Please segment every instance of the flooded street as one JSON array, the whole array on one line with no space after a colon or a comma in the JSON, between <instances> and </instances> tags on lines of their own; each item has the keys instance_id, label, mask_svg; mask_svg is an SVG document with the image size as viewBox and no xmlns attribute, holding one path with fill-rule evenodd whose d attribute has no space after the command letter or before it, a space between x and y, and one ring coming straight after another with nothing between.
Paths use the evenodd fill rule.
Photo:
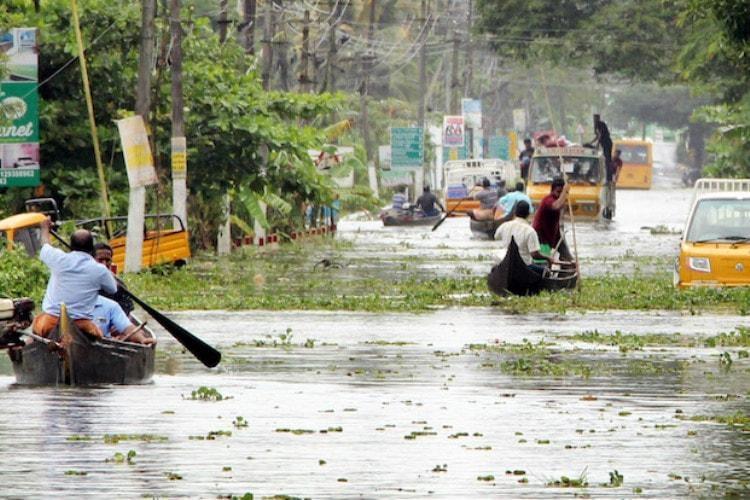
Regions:
<instances>
[{"instance_id":1,"label":"flooded street","mask_svg":"<svg viewBox=\"0 0 750 500\"><path fill-rule=\"evenodd\" d=\"M0 360L0 497L229 497L233 496L334 498L599 497L651 497L748 495L750 435L747 423L750 358L737 339L746 337L746 316L629 311L509 314L490 308L445 308L422 314L302 311L181 311L169 316L223 353L223 363L215 370L205 369L160 328L156 378L146 386L82 388L16 387L8 358ZM616 219L610 224L582 223L576 227L584 274L665 271L676 250L692 192L675 186L673 177L662 176L651 191L620 191ZM395 276L422 273L442 275L486 273L494 243L471 239L467 219L450 219L435 233L428 228L384 228L379 221L343 221L337 238L345 242L337 258L350 269L387 270Z\"/></svg>"},{"instance_id":2,"label":"flooded street","mask_svg":"<svg viewBox=\"0 0 750 500\"><path fill-rule=\"evenodd\" d=\"M6 362L0 378L2 484L14 484L11 496L80 495L163 496L271 495L282 494L304 497L377 498L484 496L566 497L583 490L546 486L562 477L583 478L591 495L621 497L640 489L646 497L710 493L712 485L742 491L750 469L747 451L749 434L720 425L678 418L747 411L748 362L739 358L731 369L721 369L716 348L657 347L623 352L614 347L583 342L572 337L596 328L599 334L674 335L696 344L742 324L745 318L629 313L510 316L487 309L442 310L427 315L305 312L267 313L184 312L173 317L225 353L221 368L211 373L177 349L177 345L163 333L158 377L148 386L93 388L15 388ZM536 347L543 339L560 370L545 376L523 373L505 362L535 357L524 349L501 352L502 342L521 347L526 340ZM215 388L227 399L219 401L186 400L200 385ZM136 452L132 464L106 462L131 450ZM622 488L606 488L615 469L624 477Z\"/></svg>"}]
</instances>

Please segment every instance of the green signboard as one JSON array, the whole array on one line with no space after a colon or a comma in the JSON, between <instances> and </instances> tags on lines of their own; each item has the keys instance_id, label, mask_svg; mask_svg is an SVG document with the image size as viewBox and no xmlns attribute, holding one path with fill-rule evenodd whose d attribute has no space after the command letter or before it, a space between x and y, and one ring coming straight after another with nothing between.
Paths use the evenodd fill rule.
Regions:
<instances>
[{"instance_id":1,"label":"green signboard","mask_svg":"<svg viewBox=\"0 0 750 500\"><path fill-rule=\"evenodd\" d=\"M38 54L35 28L15 28L5 32L0 32L0 47L4 56L3 64L0 68L0 188L11 187L32 187L40 184L40 165L39 144L40 138L38 84L37 80Z\"/></svg>"},{"instance_id":2,"label":"green signboard","mask_svg":"<svg viewBox=\"0 0 750 500\"><path fill-rule=\"evenodd\" d=\"M391 169L408 168L417 168L422 166L424 161L424 148L423 129L420 127L393 127L390 129L391 157Z\"/></svg>"},{"instance_id":3,"label":"green signboard","mask_svg":"<svg viewBox=\"0 0 750 500\"><path fill-rule=\"evenodd\" d=\"M0 143L7 144L39 142L37 82L24 83L8 82L0 82Z\"/></svg>"}]
</instances>

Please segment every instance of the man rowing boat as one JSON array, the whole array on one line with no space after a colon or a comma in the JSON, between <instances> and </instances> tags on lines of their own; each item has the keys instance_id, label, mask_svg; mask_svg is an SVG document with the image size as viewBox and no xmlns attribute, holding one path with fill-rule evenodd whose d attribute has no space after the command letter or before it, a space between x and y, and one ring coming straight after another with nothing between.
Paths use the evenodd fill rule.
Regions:
<instances>
[{"instance_id":1,"label":"man rowing boat","mask_svg":"<svg viewBox=\"0 0 750 500\"><path fill-rule=\"evenodd\" d=\"M539 238L536 232L527 221L530 211L530 204L523 200L517 202L515 207L514 218L510 221L503 224L497 229L495 236L495 240L499 240L501 249L509 247L511 240L515 240L520 256L529 269L543 275L546 268L534 263L532 259L546 260L550 266L554 263L552 258L541 253L541 248Z\"/></svg>"},{"instance_id":2,"label":"man rowing boat","mask_svg":"<svg viewBox=\"0 0 750 500\"><path fill-rule=\"evenodd\" d=\"M51 274L42 304L43 313L35 317L32 328L37 335L47 337L58 326L62 303L66 305L68 314L81 331L100 339L104 335L93 320L94 307L100 290L113 294L117 291L117 284L111 271L93 259L94 248L93 237L89 231L82 229L76 230L72 235L70 241L71 251L67 253L52 246L50 236L51 220L47 218L40 224L41 230L40 239L43 244L39 258L50 268Z\"/></svg>"},{"instance_id":3,"label":"man rowing boat","mask_svg":"<svg viewBox=\"0 0 750 500\"><path fill-rule=\"evenodd\" d=\"M564 180L560 178L556 178L552 181L550 194L543 198L537 211L532 225L538 234L540 243L549 245L551 247L556 247L560 237L560 220L562 211L565 206L570 188L570 184L566 184Z\"/></svg>"}]
</instances>

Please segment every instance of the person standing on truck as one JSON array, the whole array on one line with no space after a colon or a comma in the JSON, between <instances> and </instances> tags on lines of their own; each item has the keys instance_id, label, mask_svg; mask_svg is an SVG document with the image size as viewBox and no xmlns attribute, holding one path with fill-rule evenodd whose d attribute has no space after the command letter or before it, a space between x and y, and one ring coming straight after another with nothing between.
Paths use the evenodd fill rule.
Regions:
<instances>
[{"instance_id":1,"label":"person standing on truck","mask_svg":"<svg viewBox=\"0 0 750 500\"><path fill-rule=\"evenodd\" d=\"M524 182L528 182L528 177L531 160L536 149L532 146L532 142L530 138L526 138L524 141L524 150L521 151L519 155L520 166L521 172L521 176Z\"/></svg>"},{"instance_id":2,"label":"person standing on truck","mask_svg":"<svg viewBox=\"0 0 750 500\"><path fill-rule=\"evenodd\" d=\"M607 219L611 219L614 213L615 201L614 170L612 154L613 143L607 125L601 118L599 114L593 114L594 124L595 138L592 142L602 149L605 161L606 175L605 198L606 205L603 210L603 216Z\"/></svg>"}]
</instances>

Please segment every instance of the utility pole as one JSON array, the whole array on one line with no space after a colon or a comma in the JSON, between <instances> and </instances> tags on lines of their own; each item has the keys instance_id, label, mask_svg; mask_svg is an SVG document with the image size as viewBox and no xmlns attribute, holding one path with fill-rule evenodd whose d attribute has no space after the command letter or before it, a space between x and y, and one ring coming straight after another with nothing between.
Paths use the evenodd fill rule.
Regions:
<instances>
[{"instance_id":1,"label":"utility pole","mask_svg":"<svg viewBox=\"0 0 750 500\"><path fill-rule=\"evenodd\" d=\"M182 53L181 0L170 0L170 32L172 45L171 54L171 89L172 111L172 128L171 151L173 213L179 217L187 230L188 226L186 203L187 195L186 179L187 169L187 151L184 127L184 110L182 76ZM175 220L173 229L180 229L179 225Z\"/></svg>"},{"instance_id":2,"label":"utility pole","mask_svg":"<svg viewBox=\"0 0 750 500\"><path fill-rule=\"evenodd\" d=\"M473 98L473 64L472 29L472 21L473 23L472 14L473 14L472 10L473 4L472 0L468 0L467 22L466 59L465 70L466 72L464 86L464 97Z\"/></svg>"},{"instance_id":3,"label":"utility pole","mask_svg":"<svg viewBox=\"0 0 750 500\"><path fill-rule=\"evenodd\" d=\"M222 44L226 41L228 20L227 14L228 6L228 0L220 0L220 6L218 23L219 33L219 39Z\"/></svg>"},{"instance_id":4,"label":"utility pole","mask_svg":"<svg viewBox=\"0 0 750 500\"><path fill-rule=\"evenodd\" d=\"M270 85L273 53L272 50L272 3L270 0L266 0L264 15L264 24L262 46L262 58L263 62L262 73L262 85L265 91L270 90Z\"/></svg>"},{"instance_id":5,"label":"utility pole","mask_svg":"<svg viewBox=\"0 0 750 500\"><path fill-rule=\"evenodd\" d=\"M360 117L361 131L365 144L365 148L368 162L372 155L372 147L369 128L368 111L367 101L369 89L369 77L371 66L374 56L372 48L376 5L376 0L370 0L369 19L367 37L367 51L362 58L362 82L360 88Z\"/></svg>"},{"instance_id":6,"label":"utility pole","mask_svg":"<svg viewBox=\"0 0 750 500\"><path fill-rule=\"evenodd\" d=\"M243 0L243 22L241 26L241 38L242 44L245 49L246 54L251 55L255 54L254 42L255 34L256 0Z\"/></svg>"},{"instance_id":7,"label":"utility pole","mask_svg":"<svg viewBox=\"0 0 750 500\"><path fill-rule=\"evenodd\" d=\"M426 25L427 21L427 0L421 0L421 16L420 23L422 27L422 38L420 42L419 67L419 89L418 120L418 126L424 129L425 123L425 106L426 84L426 52L425 48L427 37L427 29Z\"/></svg>"},{"instance_id":8,"label":"utility pole","mask_svg":"<svg viewBox=\"0 0 750 500\"><path fill-rule=\"evenodd\" d=\"M338 11L338 0L329 0L330 14L329 13L328 49L328 53L324 87L323 85L323 90L332 93L336 91L336 83L335 70L337 53L336 38L336 31Z\"/></svg>"},{"instance_id":9,"label":"utility pole","mask_svg":"<svg viewBox=\"0 0 750 500\"><path fill-rule=\"evenodd\" d=\"M135 111L137 115L141 115L148 131L148 121L151 103L151 75L154 53L154 21L156 10L156 0L142 0L142 8L141 29ZM125 272L139 272L142 264L143 232L145 217L145 210L146 194L145 187L130 187L125 266Z\"/></svg>"},{"instance_id":10,"label":"utility pole","mask_svg":"<svg viewBox=\"0 0 750 500\"><path fill-rule=\"evenodd\" d=\"M451 76L450 91L450 114L455 115L459 115L460 113L459 90L458 69L459 38L457 31L454 31L452 42L453 46L452 53Z\"/></svg>"},{"instance_id":11,"label":"utility pole","mask_svg":"<svg viewBox=\"0 0 750 500\"><path fill-rule=\"evenodd\" d=\"M311 81L309 75L309 34L310 14L309 10L305 10L304 13L302 34L301 67L301 72L299 78L299 85L301 93L310 93L310 85Z\"/></svg>"},{"instance_id":12,"label":"utility pole","mask_svg":"<svg viewBox=\"0 0 750 500\"><path fill-rule=\"evenodd\" d=\"M284 91L289 91L289 71L288 46L288 37L286 29L286 21L285 23L286 12L281 0L273 1L278 4L281 8L278 24L280 25L280 29L274 29L274 43L278 45L278 50L275 51L278 55L277 59L278 63L279 73L280 89Z\"/></svg>"}]
</instances>

